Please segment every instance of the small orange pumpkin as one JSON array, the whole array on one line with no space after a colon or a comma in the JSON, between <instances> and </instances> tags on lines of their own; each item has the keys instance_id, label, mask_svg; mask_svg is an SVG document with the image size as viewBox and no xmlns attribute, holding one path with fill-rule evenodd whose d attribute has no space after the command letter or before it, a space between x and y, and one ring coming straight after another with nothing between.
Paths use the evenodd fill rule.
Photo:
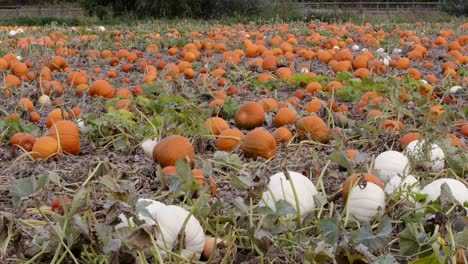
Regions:
<instances>
[{"instance_id":1,"label":"small orange pumpkin","mask_svg":"<svg viewBox=\"0 0 468 264\"><path fill-rule=\"evenodd\" d=\"M279 127L281 128L277 128L273 133L273 135L275 139L278 143L286 143L290 141L293 137L293 135L290 130L285 127Z\"/></svg>"},{"instance_id":2,"label":"small orange pumpkin","mask_svg":"<svg viewBox=\"0 0 468 264\"><path fill-rule=\"evenodd\" d=\"M371 174L365 173L363 174L355 174L351 176L350 176L346 179L343 187L342 196L344 201L346 201L348 197L349 192L356 183L361 175L363 177L366 182L370 182L375 184L382 188L383 190L384 186L382 182L381 182L379 178Z\"/></svg>"},{"instance_id":3,"label":"small orange pumpkin","mask_svg":"<svg viewBox=\"0 0 468 264\"><path fill-rule=\"evenodd\" d=\"M159 164L163 168L176 165L177 160L181 159L185 160L187 157L192 168L194 164L195 153L192 145L189 140L185 137L178 135L172 135L165 138L158 142L153 151L153 160Z\"/></svg>"},{"instance_id":4,"label":"small orange pumpkin","mask_svg":"<svg viewBox=\"0 0 468 264\"><path fill-rule=\"evenodd\" d=\"M296 124L297 131L300 138L304 139L306 138L310 140L315 140L323 143L327 143L330 138L330 131L326 124L320 117L314 116L307 116L300 119Z\"/></svg>"},{"instance_id":5,"label":"small orange pumpkin","mask_svg":"<svg viewBox=\"0 0 468 264\"><path fill-rule=\"evenodd\" d=\"M67 119L69 118L69 114L61 109L53 109L48 115L46 119L46 126L50 128L53 124L55 121L55 123L61 120Z\"/></svg>"},{"instance_id":6,"label":"small orange pumpkin","mask_svg":"<svg viewBox=\"0 0 468 264\"><path fill-rule=\"evenodd\" d=\"M113 98L115 94L115 92L113 88L107 81L103 80L97 80L92 84L90 88L89 93L91 96L98 95L96 96L101 96L108 99Z\"/></svg>"},{"instance_id":7,"label":"small orange pumpkin","mask_svg":"<svg viewBox=\"0 0 468 264\"><path fill-rule=\"evenodd\" d=\"M60 151L57 140L54 138L49 136L45 136L38 139L35 143L32 149L32 157L35 159L42 158L40 159L45 159L54 155L60 152Z\"/></svg>"},{"instance_id":8,"label":"small orange pumpkin","mask_svg":"<svg viewBox=\"0 0 468 264\"><path fill-rule=\"evenodd\" d=\"M245 137L243 133L239 130L234 128L235 129L228 129L224 130L220 133L216 143L216 146L220 149L224 151L230 152L236 148L240 143L243 138Z\"/></svg>"},{"instance_id":9,"label":"small orange pumpkin","mask_svg":"<svg viewBox=\"0 0 468 264\"><path fill-rule=\"evenodd\" d=\"M243 151L245 156L251 158L264 157L262 158L269 159L275 156L276 152L276 143L275 139L271 133L266 130L261 128L257 128L247 133L243 140L241 144L241 148Z\"/></svg>"},{"instance_id":10,"label":"small orange pumpkin","mask_svg":"<svg viewBox=\"0 0 468 264\"><path fill-rule=\"evenodd\" d=\"M229 129L229 125L224 119L217 117L213 117L204 122L204 126L209 128L212 135L220 135L223 130Z\"/></svg>"},{"instance_id":11,"label":"small orange pumpkin","mask_svg":"<svg viewBox=\"0 0 468 264\"><path fill-rule=\"evenodd\" d=\"M287 125L292 124L297 121L297 116L295 111L287 107L283 107L277 112L273 121L275 127L279 127Z\"/></svg>"},{"instance_id":12,"label":"small orange pumpkin","mask_svg":"<svg viewBox=\"0 0 468 264\"><path fill-rule=\"evenodd\" d=\"M235 116L235 123L238 128L247 129L252 129L260 126L264 123L265 114L263 106L259 103L253 102L246 102L240 106Z\"/></svg>"}]
</instances>

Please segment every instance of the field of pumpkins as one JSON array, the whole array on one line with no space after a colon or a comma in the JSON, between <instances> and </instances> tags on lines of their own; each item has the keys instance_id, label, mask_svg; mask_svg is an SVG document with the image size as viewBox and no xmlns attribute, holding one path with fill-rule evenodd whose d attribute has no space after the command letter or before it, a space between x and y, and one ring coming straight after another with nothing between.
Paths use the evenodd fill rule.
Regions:
<instances>
[{"instance_id":1,"label":"field of pumpkins","mask_svg":"<svg viewBox=\"0 0 468 264\"><path fill-rule=\"evenodd\" d=\"M362 24L330 24L319 22L305 22L225 25L183 21L179 23L151 22L135 26L31 27L0 27L0 262L5 263L418 263L468 263L468 89L468 23Z\"/></svg>"}]
</instances>

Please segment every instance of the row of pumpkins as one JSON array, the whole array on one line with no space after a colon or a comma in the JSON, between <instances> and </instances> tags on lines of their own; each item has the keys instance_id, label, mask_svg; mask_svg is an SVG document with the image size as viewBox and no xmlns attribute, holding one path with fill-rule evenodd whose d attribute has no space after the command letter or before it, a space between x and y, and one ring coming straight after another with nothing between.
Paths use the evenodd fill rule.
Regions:
<instances>
[{"instance_id":1,"label":"row of pumpkins","mask_svg":"<svg viewBox=\"0 0 468 264\"><path fill-rule=\"evenodd\" d=\"M342 195L344 200L347 204L347 209L350 216L359 222L369 222L385 209L385 192L390 193L399 190L406 192L414 192L427 195L426 203L437 199L441 193L441 185L447 184L454 198L461 204L468 202L468 188L461 182L454 179L437 179L420 190L417 178L407 174L409 170L409 159L421 159L427 142L415 140L408 146L404 154L394 151L387 151L380 154L375 161L376 176L369 174L356 174L347 178L344 184ZM164 250L159 252L163 258L167 257L169 251L174 251L180 237L179 233L184 227L184 222L188 219L184 232L185 245L179 253L183 257L190 259L197 259L203 254L206 259L214 253L213 247L223 241L209 237L205 238L203 229L197 219L188 211L181 207L172 205L165 205L157 201L146 199L140 199L137 204L139 219L149 226L158 224L159 231L155 237L156 244ZM294 208L298 208L301 218L314 211L315 207L314 197L318 192L312 181L298 172L289 171L276 173L269 178L268 190L263 193L259 206L266 206L276 212L276 202L284 200L291 204ZM436 144L431 144L430 153L433 171L443 169L444 156ZM119 215L121 222L115 227L118 234L124 239L129 229L137 227L132 217L128 218L123 214ZM162 145L157 144L154 148L154 152L159 152ZM162 144L168 144L163 140Z\"/></svg>"}]
</instances>

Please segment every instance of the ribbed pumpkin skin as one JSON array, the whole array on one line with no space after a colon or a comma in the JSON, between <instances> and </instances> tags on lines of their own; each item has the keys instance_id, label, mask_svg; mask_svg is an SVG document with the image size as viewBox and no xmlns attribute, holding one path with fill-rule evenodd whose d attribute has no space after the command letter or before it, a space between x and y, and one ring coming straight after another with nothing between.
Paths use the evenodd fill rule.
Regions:
<instances>
[{"instance_id":1,"label":"ribbed pumpkin skin","mask_svg":"<svg viewBox=\"0 0 468 264\"><path fill-rule=\"evenodd\" d=\"M46 126L50 128L53 124L54 123L56 123L64 119L63 118L67 119L69 118L69 114L67 112L60 109L53 109L48 115L46 121Z\"/></svg>"},{"instance_id":2,"label":"ribbed pumpkin skin","mask_svg":"<svg viewBox=\"0 0 468 264\"><path fill-rule=\"evenodd\" d=\"M210 128L210 130L211 134L216 135L220 135L224 130L229 129L229 125L224 119L217 117L213 117L204 122L204 126Z\"/></svg>"},{"instance_id":3,"label":"ribbed pumpkin skin","mask_svg":"<svg viewBox=\"0 0 468 264\"><path fill-rule=\"evenodd\" d=\"M276 143L275 139L271 133L261 128L259 128L249 132L246 136L245 136L241 145L241 149L243 150L245 156L253 158L262 157L266 159L272 158L276 153Z\"/></svg>"},{"instance_id":4,"label":"ribbed pumpkin skin","mask_svg":"<svg viewBox=\"0 0 468 264\"><path fill-rule=\"evenodd\" d=\"M81 71L72 71L74 72L70 72L67 77L67 84L77 86L83 84L88 84L88 77L86 73L87 72Z\"/></svg>"},{"instance_id":5,"label":"ribbed pumpkin skin","mask_svg":"<svg viewBox=\"0 0 468 264\"><path fill-rule=\"evenodd\" d=\"M299 120L296 124L297 131L300 138L304 139L305 138L312 140L318 141L323 143L327 143L330 139L330 131L326 124L320 117L314 116L307 116Z\"/></svg>"},{"instance_id":6,"label":"ribbed pumpkin skin","mask_svg":"<svg viewBox=\"0 0 468 264\"><path fill-rule=\"evenodd\" d=\"M350 185L353 186L356 182L361 174L355 174L353 175L348 177L345 181L343 188L342 197L345 202L348 198L348 194L350 190ZM383 191L384 186L380 179L372 174L364 173L363 175L366 182L371 182L377 185L382 188Z\"/></svg>"},{"instance_id":7,"label":"ribbed pumpkin skin","mask_svg":"<svg viewBox=\"0 0 468 264\"><path fill-rule=\"evenodd\" d=\"M80 135L78 126L74 122L70 121L59 121L52 126L49 131L49 135L59 141L63 152L74 155L78 155L80 152ZM58 138L57 135L57 130L58 132Z\"/></svg>"},{"instance_id":8,"label":"ribbed pumpkin skin","mask_svg":"<svg viewBox=\"0 0 468 264\"><path fill-rule=\"evenodd\" d=\"M113 88L107 81L103 80L97 80L92 84L90 88L89 93L91 96L98 95L96 96L101 96L108 99L113 98L115 94L115 92Z\"/></svg>"},{"instance_id":9,"label":"ribbed pumpkin skin","mask_svg":"<svg viewBox=\"0 0 468 264\"><path fill-rule=\"evenodd\" d=\"M260 103L252 102L247 102L240 106L236 114L235 119L235 123L238 128L245 129L252 129L263 125L264 119L264 111L263 107Z\"/></svg>"},{"instance_id":10,"label":"ribbed pumpkin skin","mask_svg":"<svg viewBox=\"0 0 468 264\"><path fill-rule=\"evenodd\" d=\"M280 143L286 143L290 141L293 137L293 136L290 130L285 127L280 127L273 132L273 135L276 141Z\"/></svg>"},{"instance_id":11,"label":"ribbed pumpkin skin","mask_svg":"<svg viewBox=\"0 0 468 264\"><path fill-rule=\"evenodd\" d=\"M224 151L230 152L236 148L240 143L245 136L240 130L236 129L227 129L223 131L222 131L217 140L216 145L218 148Z\"/></svg>"},{"instance_id":12,"label":"ribbed pumpkin skin","mask_svg":"<svg viewBox=\"0 0 468 264\"><path fill-rule=\"evenodd\" d=\"M273 121L275 127L279 127L287 125L292 124L297 121L297 116L295 111L289 108L285 107L283 108L282 108L277 112Z\"/></svg>"},{"instance_id":13,"label":"ribbed pumpkin skin","mask_svg":"<svg viewBox=\"0 0 468 264\"><path fill-rule=\"evenodd\" d=\"M192 168L194 164L195 153L192 145L188 139L182 136L178 135L173 135L165 138L160 141L155 147L153 151L153 160L159 164L163 168L170 166L175 166L177 160L181 159L185 160L188 156Z\"/></svg>"},{"instance_id":14,"label":"ribbed pumpkin skin","mask_svg":"<svg viewBox=\"0 0 468 264\"><path fill-rule=\"evenodd\" d=\"M38 139L35 143L32 149L33 155L32 153L32 157L35 159L40 159L38 158L45 159L53 155L53 154L58 152L58 143L56 139L52 137L48 136L46 136Z\"/></svg>"}]
</instances>

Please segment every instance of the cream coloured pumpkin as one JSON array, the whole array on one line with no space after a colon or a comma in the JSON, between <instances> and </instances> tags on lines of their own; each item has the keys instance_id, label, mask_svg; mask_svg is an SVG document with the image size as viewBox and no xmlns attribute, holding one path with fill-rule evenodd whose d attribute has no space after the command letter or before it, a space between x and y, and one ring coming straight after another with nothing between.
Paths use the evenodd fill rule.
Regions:
<instances>
[{"instance_id":1,"label":"cream coloured pumpkin","mask_svg":"<svg viewBox=\"0 0 468 264\"><path fill-rule=\"evenodd\" d=\"M159 231L155 237L155 241L160 249L160 253L163 258L167 257L167 251L175 250L176 245L180 244L178 239L180 239L179 234L184 226L185 220L189 217L184 230L184 243L180 255L189 259L199 259L205 245L205 238L203 229L197 219L182 207L173 205L168 205L149 199L139 199L137 203L137 209L138 217L148 225L157 225ZM128 219L122 214L118 217L121 219L121 223L115 226L116 230L135 226L132 216Z\"/></svg>"},{"instance_id":2,"label":"cream coloured pumpkin","mask_svg":"<svg viewBox=\"0 0 468 264\"><path fill-rule=\"evenodd\" d=\"M400 177L406 175L409 171L409 162L407 157L401 153L396 151L385 151L376 157L375 162L375 168L377 176L385 183L389 182L393 177L400 176Z\"/></svg>"},{"instance_id":3,"label":"cream coloured pumpkin","mask_svg":"<svg viewBox=\"0 0 468 264\"><path fill-rule=\"evenodd\" d=\"M439 179L434 181L427 185L422 189L421 194L427 194L426 203L436 200L441 194L442 184L446 183L450 189L453 196L459 203L463 205L464 203L468 202L468 190L466 186L461 182L454 179L445 178Z\"/></svg>"},{"instance_id":4,"label":"cream coloured pumpkin","mask_svg":"<svg viewBox=\"0 0 468 264\"><path fill-rule=\"evenodd\" d=\"M153 155L153 151L155 146L157 145L158 141L155 139L148 139L142 142L141 147L145 155L145 156L150 157L154 156Z\"/></svg>"},{"instance_id":5,"label":"cream coloured pumpkin","mask_svg":"<svg viewBox=\"0 0 468 264\"><path fill-rule=\"evenodd\" d=\"M296 201L291 183L288 178L284 173L280 172L271 176L268 188L270 189L263 193L262 200L259 205L262 206L266 206L270 208L274 211L276 211L276 201L284 200L291 204L296 210ZM315 207L314 196L317 192L315 185L305 176L297 172L289 171L290 176L298 197L298 201L301 217L304 217L307 213L312 212Z\"/></svg>"},{"instance_id":6,"label":"cream coloured pumpkin","mask_svg":"<svg viewBox=\"0 0 468 264\"><path fill-rule=\"evenodd\" d=\"M442 149L436 144L431 144L423 140L415 140L410 143L406 148L405 152L407 157L415 163L420 162L430 162L430 167L434 172L438 172L444 169L445 161L445 155Z\"/></svg>"}]
</instances>

